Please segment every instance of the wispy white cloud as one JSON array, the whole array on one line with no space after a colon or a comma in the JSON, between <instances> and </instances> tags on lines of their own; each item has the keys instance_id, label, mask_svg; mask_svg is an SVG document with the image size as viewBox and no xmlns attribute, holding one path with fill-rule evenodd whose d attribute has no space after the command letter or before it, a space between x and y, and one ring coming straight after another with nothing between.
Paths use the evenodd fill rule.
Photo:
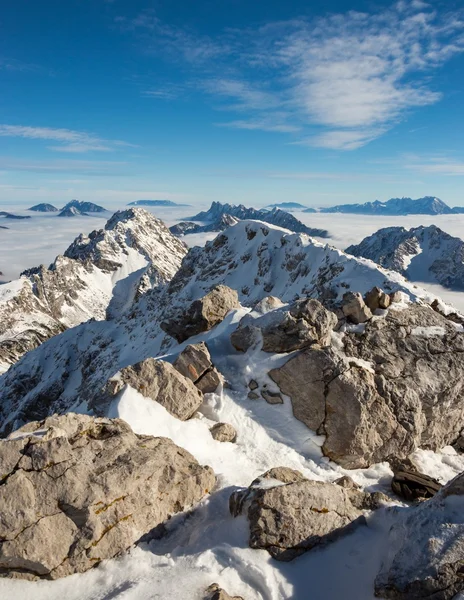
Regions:
<instances>
[{"instance_id":1,"label":"wispy white cloud","mask_svg":"<svg viewBox=\"0 0 464 600\"><path fill-rule=\"evenodd\" d=\"M464 161L444 156L425 156L405 155L401 158L400 162L404 168L426 175L436 175L436 174L448 176L464 176Z\"/></svg>"},{"instance_id":2,"label":"wispy white cloud","mask_svg":"<svg viewBox=\"0 0 464 600\"><path fill-rule=\"evenodd\" d=\"M0 124L0 137L15 137L39 140L59 142L60 145L47 146L50 150L69 153L83 153L93 151L103 152L112 151L121 146L134 146L124 141L116 140L105 140L93 135L83 132L60 128L37 127Z\"/></svg>"},{"instance_id":3,"label":"wispy white cloud","mask_svg":"<svg viewBox=\"0 0 464 600\"><path fill-rule=\"evenodd\" d=\"M294 134L302 130L300 144L331 149L352 150L362 147L383 135L405 119L411 111L440 101L442 93L432 87L430 76L450 58L464 51L464 20L460 11L440 11L422 0L401 0L387 8L374 13L348 12L312 20L295 19L242 30L229 30L214 39L169 26L161 22L154 12L145 12L131 21L120 21L127 30L148 34L158 52L165 50L189 63L201 88L216 99L219 109L248 115L217 125L245 129L260 129ZM276 120L277 127L269 126Z\"/></svg>"}]
</instances>

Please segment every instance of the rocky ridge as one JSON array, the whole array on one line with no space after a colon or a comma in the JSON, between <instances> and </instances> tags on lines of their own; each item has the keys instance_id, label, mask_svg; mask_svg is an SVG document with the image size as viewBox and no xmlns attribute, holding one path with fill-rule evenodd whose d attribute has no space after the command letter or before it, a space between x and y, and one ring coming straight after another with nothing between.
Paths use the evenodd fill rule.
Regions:
<instances>
[{"instance_id":1,"label":"rocky ridge","mask_svg":"<svg viewBox=\"0 0 464 600\"><path fill-rule=\"evenodd\" d=\"M397 271L411 281L436 283L456 291L464 291L464 242L460 239L449 235L434 225L426 227L422 226L407 230L402 227L390 227L381 229L358 244L347 247L346 252L355 256L369 259L374 261L383 267Z\"/></svg>"},{"instance_id":2,"label":"rocky ridge","mask_svg":"<svg viewBox=\"0 0 464 600\"><path fill-rule=\"evenodd\" d=\"M62 256L58 256L49 268L42 266L25 271L20 279L6 284L0 288L0 363L7 365L14 363L21 355L37 346L50 337L92 318L97 319L113 318L121 313L142 293L154 287L163 285L174 275L187 251L184 245L169 233L161 221L143 209L132 209L117 213L110 218L103 230L94 231L87 236L82 234L72 243Z\"/></svg>"}]
</instances>

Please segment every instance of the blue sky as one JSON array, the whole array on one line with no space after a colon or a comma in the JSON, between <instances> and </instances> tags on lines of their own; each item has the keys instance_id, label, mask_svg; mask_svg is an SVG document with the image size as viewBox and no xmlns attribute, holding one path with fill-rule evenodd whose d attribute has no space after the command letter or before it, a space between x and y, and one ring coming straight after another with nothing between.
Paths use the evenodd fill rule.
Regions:
<instances>
[{"instance_id":1,"label":"blue sky","mask_svg":"<svg viewBox=\"0 0 464 600\"><path fill-rule=\"evenodd\" d=\"M464 205L464 3L451 0L429 4L420 0L398 2L266 0L65 0L15 0L0 7L0 203L18 204L48 201L61 204L73 197L115 204L142 198L166 198L204 204L217 200L263 205L271 201L299 201L315 206L404 196L437 195L452 205Z\"/></svg>"}]
</instances>

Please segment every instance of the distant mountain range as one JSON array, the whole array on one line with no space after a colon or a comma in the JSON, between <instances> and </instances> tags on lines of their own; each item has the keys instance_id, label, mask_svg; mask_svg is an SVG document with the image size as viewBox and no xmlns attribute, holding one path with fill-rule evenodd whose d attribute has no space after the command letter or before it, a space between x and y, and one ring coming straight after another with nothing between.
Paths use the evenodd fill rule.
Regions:
<instances>
[{"instance_id":1,"label":"distant mountain range","mask_svg":"<svg viewBox=\"0 0 464 600\"><path fill-rule=\"evenodd\" d=\"M53 212L58 212L60 213L56 216L63 217L88 216L88 213L104 213L108 211L105 208L91 202L78 201L74 199L69 202L61 209L59 209L48 203L43 203L32 206L28 210L36 212L48 213ZM18 218L31 218L29 217L15 217Z\"/></svg>"},{"instance_id":2,"label":"distant mountain range","mask_svg":"<svg viewBox=\"0 0 464 600\"><path fill-rule=\"evenodd\" d=\"M168 200L137 200L128 204L128 206L147 206L170 207L181 207L192 206L187 204L181 204Z\"/></svg>"},{"instance_id":3,"label":"distant mountain range","mask_svg":"<svg viewBox=\"0 0 464 600\"><path fill-rule=\"evenodd\" d=\"M222 231L239 222L240 220L228 214L223 214L219 219L205 225L200 225L191 221L181 222L169 228L172 233L177 236L180 236L193 233L217 232Z\"/></svg>"},{"instance_id":4,"label":"distant mountain range","mask_svg":"<svg viewBox=\"0 0 464 600\"><path fill-rule=\"evenodd\" d=\"M452 290L464 291L464 242L460 239L449 235L434 225L426 227L422 226L407 230L402 227L390 227L381 229L372 235L364 239L360 244L351 246L346 249L346 253L359 257L371 259L383 267L397 271L411 281L420 282L437 283Z\"/></svg>"},{"instance_id":5,"label":"distant mountain range","mask_svg":"<svg viewBox=\"0 0 464 600\"><path fill-rule=\"evenodd\" d=\"M209 210L201 212L191 217L191 221L198 221L213 224L219 224L223 215L229 215L240 220L260 220L289 230L298 233L304 233L311 236L322 237L324 238L329 237L327 230L308 227L289 213L276 208L269 211L264 209L260 210L252 208L248 208L243 205L232 205L227 203L213 202Z\"/></svg>"},{"instance_id":6,"label":"distant mountain range","mask_svg":"<svg viewBox=\"0 0 464 600\"><path fill-rule=\"evenodd\" d=\"M309 208L301 203L293 202L283 202L279 203L271 204L265 207L265 209L279 208L289 212L295 211L314 212L312 213L318 212L313 208Z\"/></svg>"},{"instance_id":7,"label":"distant mountain range","mask_svg":"<svg viewBox=\"0 0 464 600\"><path fill-rule=\"evenodd\" d=\"M405 197L401 198L393 198L385 202L378 201L363 203L365 204L347 204L330 207L320 208L318 212L327 213L337 213L358 214L375 215L398 216L413 214L435 215L448 214L460 214L464 213L464 207L459 207L451 208L444 202L438 198L430 196L414 199ZM303 212L313 212L313 209L309 209Z\"/></svg>"},{"instance_id":8,"label":"distant mountain range","mask_svg":"<svg viewBox=\"0 0 464 600\"><path fill-rule=\"evenodd\" d=\"M18 220L27 219L31 218L30 216L18 215L13 214L8 212L2 211L0 211L0 217L7 219Z\"/></svg>"}]
</instances>

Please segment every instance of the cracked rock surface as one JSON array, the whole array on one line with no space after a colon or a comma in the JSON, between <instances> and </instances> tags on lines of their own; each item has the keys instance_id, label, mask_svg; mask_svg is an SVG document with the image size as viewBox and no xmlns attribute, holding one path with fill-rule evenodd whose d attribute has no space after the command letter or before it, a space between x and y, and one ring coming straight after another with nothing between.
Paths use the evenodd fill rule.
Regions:
<instances>
[{"instance_id":1,"label":"cracked rock surface","mask_svg":"<svg viewBox=\"0 0 464 600\"><path fill-rule=\"evenodd\" d=\"M105 559L113 557L127 549L172 515L191 507L214 487L215 477L211 468L199 465L193 456L168 439L135 434L126 422L119 419L107 419L69 413L62 416L52 416L41 422L30 423L0 442L0 574L12 577L54 579L87 570Z\"/></svg>"},{"instance_id":2,"label":"cracked rock surface","mask_svg":"<svg viewBox=\"0 0 464 600\"><path fill-rule=\"evenodd\" d=\"M353 489L348 489L336 484L306 479L300 472L284 467L276 467L265 473L254 481L248 489L234 493L229 501L232 515L247 514L250 534L249 543L251 548L267 550L277 560L290 561L315 547L328 543L349 532L356 526L365 523L364 510L378 508L382 494L369 494Z\"/></svg>"},{"instance_id":3,"label":"cracked rock surface","mask_svg":"<svg viewBox=\"0 0 464 600\"><path fill-rule=\"evenodd\" d=\"M427 306L414 305L402 310L390 310L384 318L374 318L366 324L363 333L346 333L342 338L342 347L333 343L327 348L306 349L279 368L271 370L269 374L283 393L291 398L294 415L311 429L326 436L323 449L325 455L346 468L361 468L392 458L405 458L419 447L435 450L452 443L458 438L464 422L464 407L462 400L464 389L464 332L460 331L447 319Z\"/></svg>"}]
</instances>

